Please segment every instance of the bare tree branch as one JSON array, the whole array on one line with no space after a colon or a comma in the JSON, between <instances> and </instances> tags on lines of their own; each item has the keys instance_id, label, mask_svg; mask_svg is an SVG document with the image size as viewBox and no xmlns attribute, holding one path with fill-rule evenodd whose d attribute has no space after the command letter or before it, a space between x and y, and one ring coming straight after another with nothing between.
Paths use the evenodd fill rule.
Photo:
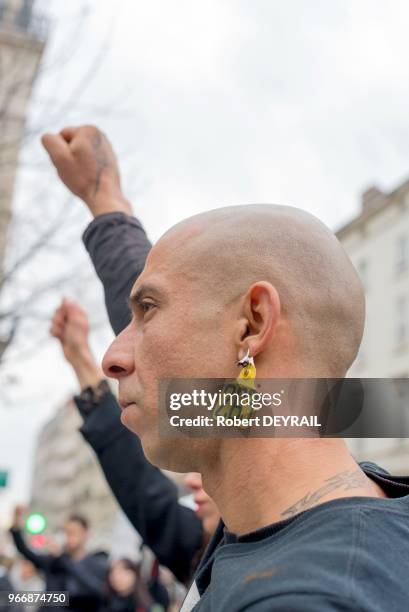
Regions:
<instances>
[{"instance_id":1,"label":"bare tree branch","mask_svg":"<svg viewBox=\"0 0 409 612\"><path fill-rule=\"evenodd\" d=\"M76 228L74 215L70 212L77 209L70 205L71 196L62 203L60 211L44 229L44 219L51 217L47 213L47 202L52 201L54 188L44 187L44 182L37 179L38 185L30 196L30 201L21 214L15 215L12 230L12 241L21 251L8 266L4 274L0 273L0 297L3 305L0 309L0 319L2 334L0 342L0 362L5 363L5 354L17 340L19 330L30 321L43 322L49 318L48 308L43 308L50 296L63 288L74 287L84 280L83 264L75 265L73 256L67 273L57 272L52 279L36 280L33 275L33 283L28 282L35 257L62 257L66 260L71 247L76 244L69 232L75 229L79 244L80 231ZM22 154L47 126L66 121L66 117L72 109L78 107L80 98L91 84L102 64L109 49L109 35L94 54L82 77L75 84L70 95L57 105L54 100L40 101L33 99L35 120L27 124L24 131L15 131L22 119L13 113L13 109L19 107L15 103L31 86L31 74L25 77L21 62L25 60L24 52L9 50L6 87L0 94L0 167L2 172L14 173L16 161L16 152L22 145ZM71 31L76 35L68 35L59 50L50 57L48 63L41 64L35 85L44 87L45 79L64 74L65 68L77 51L79 38L85 30L84 24L90 13L90 2L83 2L80 12L73 19ZM2 223L8 224L10 217L10 208L7 203L11 189L2 184L0 191L0 215ZM43 167L50 171L50 165L35 159L26 160L19 161L19 169L30 168L38 175ZM1 74L5 74L7 65L2 61L0 65ZM111 33L113 21L111 19L109 28Z\"/></svg>"}]
</instances>

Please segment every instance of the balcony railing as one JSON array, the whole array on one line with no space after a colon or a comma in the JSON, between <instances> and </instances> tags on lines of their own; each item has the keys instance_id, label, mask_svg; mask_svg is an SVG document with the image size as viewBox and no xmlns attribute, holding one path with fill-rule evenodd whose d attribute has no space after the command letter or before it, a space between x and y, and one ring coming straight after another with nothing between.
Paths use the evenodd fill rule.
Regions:
<instances>
[{"instance_id":1,"label":"balcony railing","mask_svg":"<svg viewBox=\"0 0 409 612\"><path fill-rule=\"evenodd\" d=\"M19 10L12 10L8 5L7 0L0 0L0 28L17 31L30 37L44 42L46 40L49 28L49 20L46 16L33 11L30 2L24 2Z\"/></svg>"}]
</instances>

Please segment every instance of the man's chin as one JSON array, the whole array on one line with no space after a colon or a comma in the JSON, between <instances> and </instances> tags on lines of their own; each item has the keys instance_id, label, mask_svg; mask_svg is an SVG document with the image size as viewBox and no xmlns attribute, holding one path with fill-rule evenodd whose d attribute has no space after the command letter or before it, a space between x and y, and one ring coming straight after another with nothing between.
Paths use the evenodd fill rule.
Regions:
<instances>
[{"instance_id":1,"label":"man's chin","mask_svg":"<svg viewBox=\"0 0 409 612\"><path fill-rule=\"evenodd\" d=\"M143 451L147 459L150 463L158 468L182 473L193 471L198 471L193 469L188 460L190 454L189 450L191 446L190 440L187 441L188 448L182 450L186 444L175 444L175 440L165 436L161 438L157 431L152 431L152 429L143 424L143 415L139 406L132 404L122 410L121 415L121 421L124 426L139 437L141 442Z\"/></svg>"},{"instance_id":2,"label":"man's chin","mask_svg":"<svg viewBox=\"0 0 409 612\"><path fill-rule=\"evenodd\" d=\"M137 405L131 404L122 410L120 418L122 424L135 434L140 437L141 435L141 425L139 416L138 412L139 412Z\"/></svg>"},{"instance_id":3,"label":"man's chin","mask_svg":"<svg viewBox=\"0 0 409 612\"><path fill-rule=\"evenodd\" d=\"M122 424L139 438L142 446L142 449L147 460L152 464L162 469L170 469L167 464L167 458L169 451L166 444L166 439L162 445L161 440L146 427L143 427L143 420L140 409L136 404L132 404L123 409L120 417Z\"/></svg>"},{"instance_id":4,"label":"man's chin","mask_svg":"<svg viewBox=\"0 0 409 612\"><path fill-rule=\"evenodd\" d=\"M174 440L166 437L158 437L158 435L151 435L147 434L141 437L142 448L146 458L153 465L164 470L180 473L185 473L192 470L189 469L190 464L185 461L189 454L188 448L182 453L180 448L176 445Z\"/></svg>"}]
</instances>

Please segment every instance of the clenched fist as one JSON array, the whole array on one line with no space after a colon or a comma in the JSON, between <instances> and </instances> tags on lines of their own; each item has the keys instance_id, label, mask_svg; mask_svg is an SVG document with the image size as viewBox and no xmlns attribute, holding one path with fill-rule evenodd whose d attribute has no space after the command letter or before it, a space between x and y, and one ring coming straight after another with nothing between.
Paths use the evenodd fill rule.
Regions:
<instances>
[{"instance_id":1,"label":"clenched fist","mask_svg":"<svg viewBox=\"0 0 409 612\"><path fill-rule=\"evenodd\" d=\"M123 212L127 214L132 214L131 206L123 195L121 190L119 170L116 157L110 143L104 134L96 126L87 125L78 127L66 127L57 134L45 134L42 138L42 143L57 170L59 177L71 192L83 200L87 205L94 217L108 212Z\"/></svg>"},{"instance_id":2,"label":"clenched fist","mask_svg":"<svg viewBox=\"0 0 409 612\"><path fill-rule=\"evenodd\" d=\"M59 340L65 357L73 368L78 379L81 388L98 384L103 377L101 369L97 364L93 356L88 342L89 328L88 316L85 310L75 302L67 299L63 299L62 303L56 310L52 319L50 331L51 335Z\"/></svg>"},{"instance_id":3,"label":"clenched fist","mask_svg":"<svg viewBox=\"0 0 409 612\"><path fill-rule=\"evenodd\" d=\"M13 522L12 524L13 528L19 529L23 527L24 522L23 518L27 511L26 507L22 505L16 505L14 509L13 518Z\"/></svg>"},{"instance_id":4,"label":"clenched fist","mask_svg":"<svg viewBox=\"0 0 409 612\"><path fill-rule=\"evenodd\" d=\"M87 313L76 303L70 300L64 299L59 307L55 312L52 321L50 331L51 335L57 338L60 342L66 359L71 363L80 357L79 356L89 350L88 340L89 328Z\"/></svg>"}]
</instances>

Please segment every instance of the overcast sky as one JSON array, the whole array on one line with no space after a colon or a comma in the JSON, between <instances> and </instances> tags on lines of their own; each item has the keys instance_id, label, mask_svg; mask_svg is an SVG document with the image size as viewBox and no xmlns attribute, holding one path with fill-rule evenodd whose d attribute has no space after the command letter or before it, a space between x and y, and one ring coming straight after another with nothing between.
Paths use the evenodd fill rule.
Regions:
<instances>
[{"instance_id":1,"label":"overcast sky","mask_svg":"<svg viewBox=\"0 0 409 612\"><path fill-rule=\"evenodd\" d=\"M335 230L359 211L360 191L374 183L389 191L409 176L409 41L407 35L409 8L406 0L320 0L209 0L205 2L154 0L93 0L91 13L78 25L79 0L37 0L37 7L53 16L51 35L44 62L53 69L38 80L30 110L31 122L43 124L45 130L59 130L63 124L98 123L112 140L121 158L124 188L153 241L179 219L218 206L255 202L287 203L311 211ZM75 389L75 383L54 342L43 342L26 360L8 364L8 369L19 381L9 389L18 407L2 406L0 436L0 467L11 468L11 486L3 501L8 505L29 496L30 465L36 432L62 401ZM29 205L33 187L40 181L50 192L57 212L66 194L59 188L38 143L22 154L39 164L38 173L20 172L15 207L20 214ZM30 279L66 272L69 261L45 264L41 257L31 263ZM76 202L76 231L71 241L79 262L87 261L80 242L80 232L90 219ZM99 356L111 335L101 325L92 340ZM97 284L88 284L89 304L102 304L102 294ZM101 321L101 309L94 307L92 321ZM57 295L49 301L50 315L57 302ZM47 321L39 322L46 338ZM67 47L70 61L62 61Z\"/></svg>"}]
</instances>

